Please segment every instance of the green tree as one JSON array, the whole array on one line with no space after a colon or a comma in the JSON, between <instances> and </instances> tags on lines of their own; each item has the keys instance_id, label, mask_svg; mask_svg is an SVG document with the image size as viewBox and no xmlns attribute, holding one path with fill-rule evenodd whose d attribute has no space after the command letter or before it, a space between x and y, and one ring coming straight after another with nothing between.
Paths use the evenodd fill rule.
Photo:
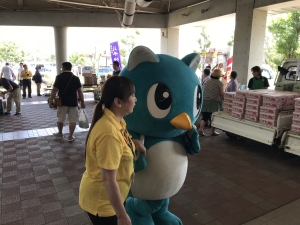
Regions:
<instances>
[{"instance_id":1,"label":"green tree","mask_svg":"<svg viewBox=\"0 0 300 225\"><path fill-rule=\"evenodd\" d=\"M234 45L234 35L232 35L230 41L226 44L230 47Z\"/></svg>"},{"instance_id":2,"label":"green tree","mask_svg":"<svg viewBox=\"0 0 300 225\"><path fill-rule=\"evenodd\" d=\"M87 55L82 53L74 52L76 53L71 54L69 57L70 62L75 65L83 65L83 67L86 63L86 59Z\"/></svg>"},{"instance_id":3,"label":"green tree","mask_svg":"<svg viewBox=\"0 0 300 225\"><path fill-rule=\"evenodd\" d=\"M300 11L292 12L285 14L281 17L271 21L271 23L268 27L268 31L271 33L273 40L273 44L267 44L266 55L266 62L270 63L273 67L280 65L284 61L288 59L296 59L300 57L300 42L299 44L300 36Z\"/></svg>"},{"instance_id":4,"label":"green tree","mask_svg":"<svg viewBox=\"0 0 300 225\"><path fill-rule=\"evenodd\" d=\"M122 65L125 66L127 65L127 58L134 47L136 46L135 39L137 35L140 35L140 33L136 28L135 33L135 35L127 35L126 38L121 39L120 53L122 58Z\"/></svg>"},{"instance_id":5,"label":"green tree","mask_svg":"<svg viewBox=\"0 0 300 225\"><path fill-rule=\"evenodd\" d=\"M52 54L51 54L48 59L50 62L55 62L56 60L56 56Z\"/></svg>"},{"instance_id":6,"label":"green tree","mask_svg":"<svg viewBox=\"0 0 300 225\"><path fill-rule=\"evenodd\" d=\"M198 44L199 44L200 52L206 52L207 52L207 51L211 45L211 41L209 40L210 36L207 34L206 33L205 27L204 29L203 27L200 33L200 38L197 39ZM199 51L197 51L195 52L199 52Z\"/></svg>"},{"instance_id":7,"label":"green tree","mask_svg":"<svg viewBox=\"0 0 300 225\"><path fill-rule=\"evenodd\" d=\"M206 32L205 28L202 28L201 32L200 33L200 38L197 39L198 45L199 43L199 48L198 50L194 50L194 53L204 52L208 52L207 51L211 45L210 37ZM198 68L202 70L203 69L202 66L205 66L200 64L199 63Z\"/></svg>"},{"instance_id":8,"label":"green tree","mask_svg":"<svg viewBox=\"0 0 300 225\"><path fill-rule=\"evenodd\" d=\"M7 62L21 62L25 60L25 53L22 49L21 51L20 48L15 42L3 42L1 43L0 44L0 61Z\"/></svg>"}]
</instances>

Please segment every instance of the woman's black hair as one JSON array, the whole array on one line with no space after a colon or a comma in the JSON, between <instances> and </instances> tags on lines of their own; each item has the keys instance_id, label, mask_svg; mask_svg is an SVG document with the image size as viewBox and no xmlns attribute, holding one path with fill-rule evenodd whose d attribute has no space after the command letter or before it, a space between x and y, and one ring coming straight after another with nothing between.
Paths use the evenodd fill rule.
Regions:
<instances>
[{"instance_id":1,"label":"woman's black hair","mask_svg":"<svg viewBox=\"0 0 300 225\"><path fill-rule=\"evenodd\" d=\"M87 133L86 143L86 145L91 131L96 123L103 115L104 114L103 109L103 104L106 108L110 109L113 103L115 98L118 98L125 101L129 99L129 97L133 95L135 92L135 88L132 82L127 78L123 76L113 76L106 81L103 87L103 89L101 95L101 100L97 104L95 107L93 116L90 128L88 134Z\"/></svg>"},{"instance_id":2,"label":"woman's black hair","mask_svg":"<svg viewBox=\"0 0 300 225\"><path fill-rule=\"evenodd\" d=\"M251 68L251 71L254 72L259 72L260 77L261 75L261 68L259 66L255 66Z\"/></svg>"},{"instance_id":3,"label":"woman's black hair","mask_svg":"<svg viewBox=\"0 0 300 225\"><path fill-rule=\"evenodd\" d=\"M233 77L231 78L236 79L238 75L236 71L232 71L230 75L230 77Z\"/></svg>"}]
</instances>

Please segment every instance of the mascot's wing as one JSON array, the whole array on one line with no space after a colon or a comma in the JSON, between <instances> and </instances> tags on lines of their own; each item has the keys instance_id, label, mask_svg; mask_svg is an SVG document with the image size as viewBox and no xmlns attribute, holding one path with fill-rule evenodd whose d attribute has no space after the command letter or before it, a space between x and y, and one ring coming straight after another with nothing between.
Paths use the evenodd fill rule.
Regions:
<instances>
[{"instance_id":1,"label":"mascot's wing","mask_svg":"<svg viewBox=\"0 0 300 225\"><path fill-rule=\"evenodd\" d=\"M134 168L135 172L136 172L140 171L146 168L147 167L147 163L145 157L146 156L142 153L141 153L139 158L135 161L135 170ZM128 131L132 137L132 139L140 140L144 143L144 140L141 140L141 137L138 133L128 130Z\"/></svg>"}]
</instances>

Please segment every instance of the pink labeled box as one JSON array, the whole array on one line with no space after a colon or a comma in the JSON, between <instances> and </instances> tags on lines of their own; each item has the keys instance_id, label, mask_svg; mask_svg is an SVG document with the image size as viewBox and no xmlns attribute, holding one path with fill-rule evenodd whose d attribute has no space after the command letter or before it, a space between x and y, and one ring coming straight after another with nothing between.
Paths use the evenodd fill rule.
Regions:
<instances>
[{"instance_id":1,"label":"pink labeled box","mask_svg":"<svg viewBox=\"0 0 300 225\"><path fill-rule=\"evenodd\" d=\"M224 102L229 103L233 103L234 101L234 99L230 99L226 98L228 99L224 99Z\"/></svg>"},{"instance_id":2,"label":"pink labeled box","mask_svg":"<svg viewBox=\"0 0 300 225\"><path fill-rule=\"evenodd\" d=\"M244 119L247 120L254 122L258 122L258 116L254 116L245 114Z\"/></svg>"},{"instance_id":3,"label":"pink labeled box","mask_svg":"<svg viewBox=\"0 0 300 225\"><path fill-rule=\"evenodd\" d=\"M275 94L269 94L263 95L263 101L266 101L278 103L282 103L286 101L287 97L285 94L277 93L273 93Z\"/></svg>"},{"instance_id":4,"label":"pink labeled box","mask_svg":"<svg viewBox=\"0 0 300 225\"><path fill-rule=\"evenodd\" d=\"M247 95L249 91L247 90L237 90L236 92L236 96L243 97L247 97Z\"/></svg>"},{"instance_id":5,"label":"pink labeled box","mask_svg":"<svg viewBox=\"0 0 300 225\"><path fill-rule=\"evenodd\" d=\"M279 109L283 109L284 107L284 103L277 103L269 101L263 101L263 106L275 108Z\"/></svg>"},{"instance_id":6,"label":"pink labeled box","mask_svg":"<svg viewBox=\"0 0 300 225\"><path fill-rule=\"evenodd\" d=\"M224 102L223 104L223 108L226 108L224 107L228 108L232 108L233 107L233 103Z\"/></svg>"},{"instance_id":7,"label":"pink labeled box","mask_svg":"<svg viewBox=\"0 0 300 225\"><path fill-rule=\"evenodd\" d=\"M225 92L224 95L224 99L234 99L234 97L236 94L236 92Z\"/></svg>"},{"instance_id":8,"label":"pink labeled box","mask_svg":"<svg viewBox=\"0 0 300 225\"><path fill-rule=\"evenodd\" d=\"M295 125L300 126L300 119L294 118L293 117L292 124Z\"/></svg>"},{"instance_id":9,"label":"pink labeled box","mask_svg":"<svg viewBox=\"0 0 300 225\"><path fill-rule=\"evenodd\" d=\"M244 113L244 107L240 107L234 106L233 107L232 111L239 113Z\"/></svg>"},{"instance_id":10,"label":"pink labeled box","mask_svg":"<svg viewBox=\"0 0 300 225\"><path fill-rule=\"evenodd\" d=\"M300 112L300 106L295 106L295 112Z\"/></svg>"},{"instance_id":11,"label":"pink labeled box","mask_svg":"<svg viewBox=\"0 0 300 225\"><path fill-rule=\"evenodd\" d=\"M255 116L259 116L259 110L254 110L246 109L245 113L248 115Z\"/></svg>"},{"instance_id":12,"label":"pink labeled box","mask_svg":"<svg viewBox=\"0 0 300 225\"><path fill-rule=\"evenodd\" d=\"M291 129L293 132L300 133L300 125L296 125L292 124Z\"/></svg>"},{"instance_id":13,"label":"pink labeled box","mask_svg":"<svg viewBox=\"0 0 300 225\"><path fill-rule=\"evenodd\" d=\"M247 98L247 104L250 103L248 104L253 104L261 106L262 104L262 100L259 99Z\"/></svg>"},{"instance_id":14,"label":"pink labeled box","mask_svg":"<svg viewBox=\"0 0 300 225\"><path fill-rule=\"evenodd\" d=\"M274 107L261 106L260 109L261 114L262 112L272 114L277 115L279 111L278 108Z\"/></svg>"},{"instance_id":15,"label":"pink labeled box","mask_svg":"<svg viewBox=\"0 0 300 225\"><path fill-rule=\"evenodd\" d=\"M236 102L245 103L246 101L246 97L236 95L234 98L235 103Z\"/></svg>"},{"instance_id":16,"label":"pink labeled box","mask_svg":"<svg viewBox=\"0 0 300 225\"><path fill-rule=\"evenodd\" d=\"M263 124L271 126L276 126L277 122L277 120L266 119L264 118L260 118L259 120L261 124Z\"/></svg>"},{"instance_id":17,"label":"pink labeled box","mask_svg":"<svg viewBox=\"0 0 300 225\"><path fill-rule=\"evenodd\" d=\"M295 105L296 106L300 106L300 98L296 98L294 99Z\"/></svg>"},{"instance_id":18,"label":"pink labeled box","mask_svg":"<svg viewBox=\"0 0 300 225\"><path fill-rule=\"evenodd\" d=\"M278 116L278 115L271 114L262 112L260 112L259 117L261 118L273 120L277 120Z\"/></svg>"},{"instance_id":19,"label":"pink labeled box","mask_svg":"<svg viewBox=\"0 0 300 225\"><path fill-rule=\"evenodd\" d=\"M232 116L240 119L243 119L244 115L244 113L242 113L234 111L234 110L233 108L232 115Z\"/></svg>"},{"instance_id":20,"label":"pink labeled box","mask_svg":"<svg viewBox=\"0 0 300 225\"><path fill-rule=\"evenodd\" d=\"M245 108L245 103L241 102L233 102L232 106L241 108Z\"/></svg>"},{"instance_id":21,"label":"pink labeled box","mask_svg":"<svg viewBox=\"0 0 300 225\"><path fill-rule=\"evenodd\" d=\"M247 100L248 98L257 99L262 99L262 96L265 94L267 94L267 92L263 92L249 91L247 95Z\"/></svg>"},{"instance_id":22,"label":"pink labeled box","mask_svg":"<svg viewBox=\"0 0 300 225\"><path fill-rule=\"evenodd\" d=\"M229 107L223 107L223 111L224 111L231 114L232 110L232 107L228 108Z\"/></svg>"},{"instance_id":23,"label":"pink labeled box","mask_svg":"<svg viewBox=\"0 0 300 225\"><path fill-rule=\"evenodd\" d=\"M285 102L284 105L283 109L286 110L294 109L295 107L295 106L294 102Z\"/></svg>"},{"instance_id":24,"label":"pink labeled box","mask_svg":"<svg viewBox=\"0 0 300 225\"><path fill-rule=\"evenodd\" d=\"M293 111L293 118L300 119L300 112L295 111L294 113Z\"/></svg>"},{"instance_id":25,"label":"pink labeled box","mask_svg":"<svg viewBox=\"0 0 300 225\"><path fill-rule=\"evenodd\" d=\"M250 104L247 102L246 106L246 110L249 109L250 110L254 110L259 111L260 106L255 104Z\"/></svg>"}]
</instances>

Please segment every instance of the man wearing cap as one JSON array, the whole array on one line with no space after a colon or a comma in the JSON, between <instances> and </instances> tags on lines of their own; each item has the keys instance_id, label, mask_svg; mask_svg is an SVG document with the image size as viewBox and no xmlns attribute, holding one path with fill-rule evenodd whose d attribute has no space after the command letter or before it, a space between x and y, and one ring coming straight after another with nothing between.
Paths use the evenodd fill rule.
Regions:
<instances>
[{"instance_id":1,"label":"man wearing cap","mask_svg":"<svg viewBox=\"0 0 300 225\"><path fill-rule=\"evenodd\" d=\"M4 115L10 115L10 113L12 109L12 101L14 101L16 105L16 114L14 115L20 115L21 113L21 109L20 98L21 94L20 93L20 89L18 85L12 81L8 79L0 77L0 86L1 86L8 91L1 93L0 94L4 99L6 93L9 93L9 96L7 100L7 112L4 113Z\"/></svg>"},{"instance_id":2,"label":"man wearing cap","mask_svg":"<svg viewBox=\"0 0 300 225\"><path fill-rule=\"evenodd\" d=\"M42 96L40 93L41 85L42 81L42 77L39 71L41 68L38 64L35 69L36 69L35 75L33 76L32 80L35 81L37 89L37 96Z\"/></svg>"},{"instance_id":3,"label":"man wearing cap","mask_svg":"<svg viewBox=\"0 0 300 225\"><path fill-rule=\"evenodd\" d=\"M23 99L27 98L26 97L26 88L28 88L28 98L32 98L31 95L31 83L32 73L28 68L26 64L23 65L24 70L22 71L21 72L21 76L23 80Z\"/></svg>"},{"instance_id":4,"label":"man wearing cap","mask_svg":"<svg viewBox=\"0 0 300 225\"><path fill-rule=\"evenodd\" d=\"M1 74L1 78L2 76L8 80L11 80L16 79L15 74L14 76L13 70L9 67L9 63L6 63L4 67L2 69Z\"/></svg>"}]
</instances>

